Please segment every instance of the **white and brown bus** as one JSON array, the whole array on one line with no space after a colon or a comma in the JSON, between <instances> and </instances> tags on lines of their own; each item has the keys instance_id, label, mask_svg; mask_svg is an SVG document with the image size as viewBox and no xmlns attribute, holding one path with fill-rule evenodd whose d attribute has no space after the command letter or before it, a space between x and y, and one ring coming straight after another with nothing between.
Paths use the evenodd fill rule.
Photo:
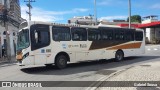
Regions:
<instances>
[{"instance_id":1,"label":"white and brown bus","mask_svg":"<svg viewBox=\"0 0 160 90\"><path fill-rule=\"evenodd\" d=\"M60 24L41 22L32 21L28 23L26 22L25 22L21 24L21 30L19 30L18 38L17 43L17 57L16 55L17 60L20 64L21 65L49 65L54 64L59 68L65 68L68 62L77 62L91 60L108 59L115 58L115 61L119 61L123 60L124 57L132 56L144 53L145 51L145 45L144 34L143 30L132 29L116 27L106 26L108 25L88 26Z\"/></svg>"}]
</instances>

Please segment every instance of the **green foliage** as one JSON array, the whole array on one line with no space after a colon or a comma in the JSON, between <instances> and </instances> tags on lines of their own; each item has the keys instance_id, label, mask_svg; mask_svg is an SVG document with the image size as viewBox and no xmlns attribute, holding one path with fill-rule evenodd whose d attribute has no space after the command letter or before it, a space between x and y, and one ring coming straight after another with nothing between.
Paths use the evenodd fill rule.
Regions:
<instances>
[{"instance_id":1,"label":"green foliage","mask_svg":"<svg viewBox=\"0 0 160 90\"><path fill-rule=\"evenodd\" d=\"M141 16L139 15L134 15L132 16L131 17L131 22L136 22L141 23ZM129 18L127 18L128 23L129 22Z\"/></svg>"}]
</instances>

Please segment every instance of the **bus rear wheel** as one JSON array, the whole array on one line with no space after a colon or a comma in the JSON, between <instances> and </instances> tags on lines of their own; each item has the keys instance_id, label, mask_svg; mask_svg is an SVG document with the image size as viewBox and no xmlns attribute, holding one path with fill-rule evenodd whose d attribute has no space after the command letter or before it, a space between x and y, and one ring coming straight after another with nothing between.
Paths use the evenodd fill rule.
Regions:
<instances>
[{"instance_id":1,"label":"bus rear wheel","mask_svg":"<svg viewBox=\"0 0 160 90\"><path fill-rule=\"evenodd\" d=\"M62 69L66 67L67 65L67 57L64 55L59 55L56 57L55 64L58 69Z\"/></svg>"},{"instance_id":2,"label":"bus rear wheel","mask_svg":"<svg viewBox=\"0 0 160 90\"><path fill-rule=\"evenodd\" d=\"M124 59L124 55L123 51L119 50L118 50L115 55L115 61L118 62L123 60Z\"/></svg>"}]
</instances>

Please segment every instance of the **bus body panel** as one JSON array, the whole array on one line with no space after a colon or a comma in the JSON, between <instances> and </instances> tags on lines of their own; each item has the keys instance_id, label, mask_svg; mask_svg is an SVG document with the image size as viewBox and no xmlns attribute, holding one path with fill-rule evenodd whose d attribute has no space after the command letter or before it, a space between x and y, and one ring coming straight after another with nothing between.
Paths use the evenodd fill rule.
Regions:
<instances>
[{"instance_id":1,"label":"bus body panel","mask_svg":"<svg viewBox=\"0 0 160 90\"><path fill-rule=\"evenodd\" d=\"M24 65L35 65L35 57L33 56L28 56L27 58L23 59L22 63L20 63L18 64L23 66ZM44 65L44 64L43 63L43 65Z\"/></svg>"}]
</instances>

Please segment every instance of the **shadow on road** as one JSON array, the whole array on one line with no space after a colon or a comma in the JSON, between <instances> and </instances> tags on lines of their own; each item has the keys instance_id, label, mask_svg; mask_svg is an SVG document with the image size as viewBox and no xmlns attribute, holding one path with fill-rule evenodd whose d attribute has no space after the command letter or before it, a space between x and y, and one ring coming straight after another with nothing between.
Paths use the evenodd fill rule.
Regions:
<instances>
[{"instance_id":1,"label":"shadow on road","mask_svg":"<svg viewBox=\"0 0 160 90\"><path fill-rule=\"evenodd\" d=\"M24 72L24 73L31 74L49 75L64 75L75 74L84 72L93 71L97 71L105 69L118 68L118 67L130 65L133 66L133 64L142 64L148 62L153 62L153 59L155 59L154 61L159 60L156 58L160 58L160 56L136 56L134 57L127 57L123 60L125 61L118 62L114 62L113 59L107 60L101 60L89 62L74 63L70 64L67 65L67 68L60 70L56 69L56 67L54 65L50 67L46 67L44 66L40 67L36 67L24 68L20 70Z\"/></svg>"}]
</instances>

